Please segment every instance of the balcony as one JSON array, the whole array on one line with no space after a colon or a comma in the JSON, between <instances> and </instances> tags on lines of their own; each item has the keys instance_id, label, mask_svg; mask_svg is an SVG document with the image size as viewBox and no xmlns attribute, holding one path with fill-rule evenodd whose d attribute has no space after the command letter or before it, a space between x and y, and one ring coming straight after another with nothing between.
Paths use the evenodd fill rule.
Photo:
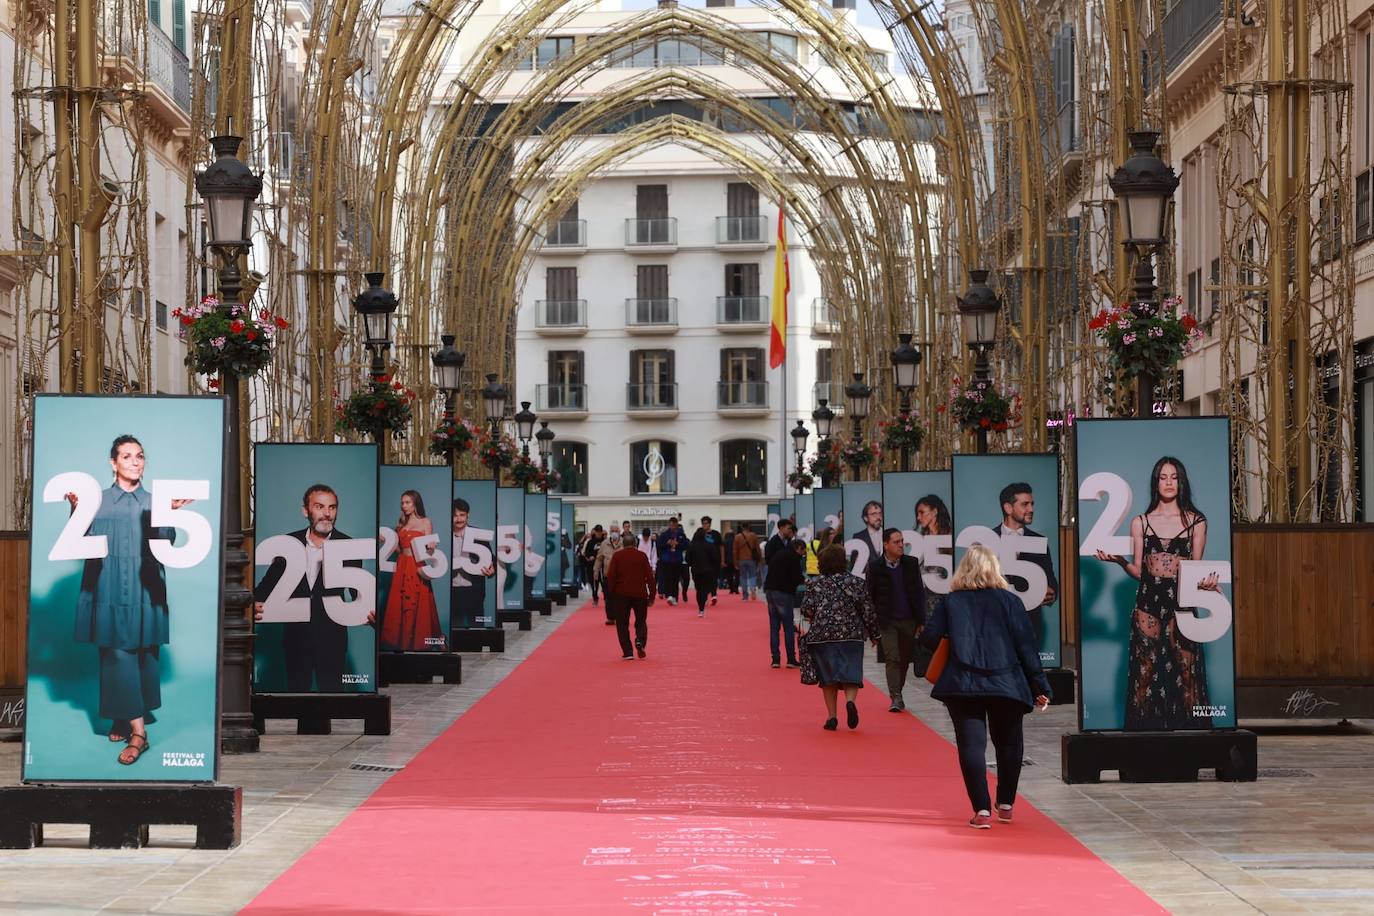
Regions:
<instances>
[{"instance_id":1,"label":"balcony","mask_svg":"<svg viewBox=\"0 0 1374 916\"><path fill-rule=\"evenodd\" d=\"M820 399L826 399L831 410L839 413L844 411L844 384L833 382L820 382L813 385L813 401L818 407Z\"/></svg>"},{"instance_id":2,"label":"balcony","mask_svg":"<svg viewBox=\"0 0 1374 916\"><path fill-rule=\"evenodd\" d=\"M1162 25L1162 38L1165 72L1170 73L1188 57L1220 23L1222 12L1222 0L1180 0L1165 14Z\"/></svg>"},{"instance_id":3,"label":"balcony","mask_svg":"<svg viewBox=\"0 0 1374 916\"><path fill-rule=\"evenodd\" d=\"M828 335L838 333L840 329L840 319L838 306L824 298L817 298L813 300L812 313L812 332L819 335Z\"/></svg>"},{"instance_id":4,"label":"balcony","mask_svg":"<svg viewBox=\"0 0 1374 916\"><path fill-rule=\"evenodd\" d=\"M587 333L587 301L582 299L542 299L535 302L535 324L540 333L555 336L577 336Z\"/></svg>"},{"instance_id":5,"label":"balcony","mask_svg":"<svg viewBox=\"0 0 1374 916\"><path fill-rule=\"evenodd\" d=\"M635 417L652 418L671 418L678 414L678 387L676 383L629 383L627 387L627 411Z\"/></svg>"},{"instance_id":6,"label":"balcony","mask_svg":"<svg viewBox=\"0 0 1374 916\"><path fill-rule=\"evenodd\" d=\"M750 249L762 250L767 248L771 242L768 231L768 217L755 215L739 217L716 217L716 247L733 250Z\"/></svg>"},{"instance_id":7,"label":"balcony","mask_svg":"<svg viewBox=\"0 0 1374 916\"><path fill-rule=\"evenodd\" d=\"M749 417L766 416L769 410L768 382L760 381L720 381L718 385L718 412L730 416Z\"/></svg>"},{"instance_id":8,"label":"balcony","mask_svg":"<svg viewBox=\"0 0 1374 916\"><path fill-rule=\"evenodd\" d=\"M550 224L540 244L540 252L544 254L580 254L586 251L587 227L586 220L564 220Z\"/></svg>"},{"instance_id":9,"label":"balcony","mask_svg":"<svg viewBox=\"0 0 1374 916\"><path fill-rule=\"evenodd\" d=\"M546 412L557 413L563 418L573 419L587 416L587 386L583 384L545 384L536 386L536 410L541 413Z\"/></svg>"},{"instance_id":10,"label":"balcony","mask_svg":"<svg viewBox=\"0 0 1374 916\"><path fill-rule=\"evenodd\" d=\"M630 334L655 334L676 332L678 326L676 298L626 298L626 328Z\"/></svg>"},{"instance_id":11,"label":"balcony","mask_svg":"<svg viewBox=\"0 0 1374 916\"><path fill-rule=\"evenodd\" d=\"M113 12L107 10L103 15L102 33L105 37L106 52L103 58L103 66L116 72L117 80L145 93L145 99L153 114L178 136L189 136L191 101L191 85L189 60L168 35L155 25L148 25L145 59L142 44L129 22L121 23Z\"/></svg>"},{"instance_id":12,"label":"balcony","mask_svg":"<svg viewBox=\"0 0 1374 916\"><path fill-rule=\"evenodd\" d=\"M717 298L717 318L716 322L718 329L728 332L751 332L761 330L767 327L771 318L768 311L768 296L723 296Z\"/></svg>"},{"instance_id":13,"label":"balcony","mask_svg":"<svg viewBox=\"0 0 1374 916\"><path fill-rule=\"evenodd\" d=\"M625 247L629 250L657 253L675 251L677 247L677 218L659 218L645 219L633 218L625 220Z\"/></svg>"}]
</instances>

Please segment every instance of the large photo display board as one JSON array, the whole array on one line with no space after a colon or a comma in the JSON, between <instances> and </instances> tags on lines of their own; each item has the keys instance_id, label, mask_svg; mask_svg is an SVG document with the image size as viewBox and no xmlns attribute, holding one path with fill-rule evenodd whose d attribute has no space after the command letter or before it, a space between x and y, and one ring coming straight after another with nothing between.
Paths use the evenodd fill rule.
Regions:
<instances>
[{"instance_id":1,"label":"large photo display board","mask_svg":"<svg viewBox=\"0 0 1374 916\"><path fill-rule=\"evenodd\" d=\"M562 580L564 588L570 591L573 587L576 575L576 562L575 558L576 540L576 511L575 504L568 500L560 500L560 507L562 526L560 534L560 540L563 550L563 559Z\"/></svg>"},{"instance_id":2,"label":"large photo display board","mask_svg":"<svg viewBox=\"0 0 1374 916\"><path fill-rule=\"evenodd\" d=\"M217 771L223 471L223 402L220 398L37 396L34 405L26 709L22 777L25 782L99 781L213 782Z\"/></svg>"},{"instance_id":3,"label":"large photo display board","mask_svg":"<svg viewBox=\"0 0 1374 916\"><path fill-rule=\"evenodd\" d=\"M955 565L969 546L982 544L996 550L1006 579L1025 606L1038 642L1041 664L1052 669L1061 665L1060 587L1059 490L1059 458L1052 454L1003 454L995 455L955 455L952 459L952 515L955 533Z\"/></svg>"},{"instance_id":4,"label":"large photo display board","mask_svg":"<svg viewBox=\"0 0 1374 916\"><path fill-rule=\"evenodd\" d=\"M815 523L817 532L829 528L837 531L841 528L842 512L842 491L840 487L816 488L812 493Z\"/></svg>"},{"instance_id":5,"label":"large photo display board","mask_svg":"<svg viewBox=\"0 0 1374 916\"><path fill-rule=\"evenodd\" d=\"M380 650L385 651L444 651L448 645L451 594L448 585L451 541L447 521L451 471L448 467L385 465L380 468L379 481L378 609Z\"/></svg>"},{"instance_id":6,"label":"large photo display board","mask_svg":"<svg viewBox=\"0 0 1374 916\"><path fill-rule=\"evenodd\" d=\"M503 486L498 488L497 503L497 537L496 544L498 595L498 608L502 610L519 610L524 608L524 553L525 507L523 487L509 487Z\"/></svg>"},{"instance_id":7,"label":"large photo display board","mask_svg":"<svg viewBox=\"0 0 1374 916\"><path fill-rule=\"evenodd\" d=\"M497 496L497 484L490 480L454 480L452 487L451 521L452 595L452 627L457 629L493 628L498 626L496 614L497 600L495 543Z\"/></svg>"},{"instance_id":8,"label":"large photo display board","mask_svg":"<svg viewBox=\"0 0 1374 916\"><path fill-rule=\"evenodd\" d=\"M885 526L883 507L882 482L843 482L842 512L838 520L843 527L844 548L850 560L850 570L853 575L863 576L869 563L882 555L882 532Z\"/></svg>"},{"instance_id":9,"label":"large photo display board","mask_svg":"<svg viewBox=\"0 0 1374 916\"><path fill-rule=\"evenodd\" d=\"M547 497L542 493L526 493L525 498L525 529L524 534L526 587L531 598L543 600L546 596L546 574L545 569L548 557L553 555L547 551Z\"/></svg>"},{"instance_id":10,"label":"large photo display board","mask_svg":"<svg viewBox=\"0 0 1374 916\"><path fill-rule=\"evenodd\" d=\"M950 471L884 472L882 480L883 511L887 526L902 529L906 552L921 561L925 589L927 619L939 597L948 594L953 571L953 528L949 506L952 500Z\"/></svg>"},{"instance_id":11,"label":"large photo display board","mask_svg":"<svg viewBox=\"0 0 1374 916\"><path fill-rule=\"evenodd\" d=\"M255 448L255 507L254 588L255 608L254 691L260 693L372 693L377 691L376 574L378 546L378 448L371 444L259 444Z\"/></svg>"},{"instance_id":12,"label":"large photo display board","mask_svg":"<svg viewBox=\"0 0 1374 916\"><path fill-rule=\"evenodd\" d=\"M1232 728L1236 726L1231 533L1230 429L1228 417L1144 420L1079 420L1075 425L1077 458L1079 631L1081 635L1081 726L1083 730L1166 730Z\"/></svg>"},{"instance_id":13,"label":"large photo display board","mask_svg":"<svg viewBox=\"0 0 1374 916\"><path fill-rule=\"evenodd\" d=\"M561 542L562 524L562 499L548 496L547 501L545 584L546 594L555 593L561 590L563 575L563 560L564 554Z\"/></svg>"}]
</instances>

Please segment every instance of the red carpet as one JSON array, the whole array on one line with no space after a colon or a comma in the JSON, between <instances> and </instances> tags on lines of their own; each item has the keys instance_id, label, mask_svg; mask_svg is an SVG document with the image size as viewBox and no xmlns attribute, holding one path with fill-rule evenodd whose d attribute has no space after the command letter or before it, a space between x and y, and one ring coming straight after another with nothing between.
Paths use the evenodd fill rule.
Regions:
<instances>
[{"instance_id":1,"label":"red carpet","mask_svg":"<svg viewBox=\"0 0 1374 916\"><path fill-rule=\"evenodd\" d=\"M765 606L728 596L702 620L692 608L657 603L651 611L647 660L624 661L600 609L584 606L500 684L247 907L250 913L653 913L677 916L760 916L777 913L1158 913L1164 910L1029 804L1018 803L1015 824L978 832L965 826L970 814L952 746L910 715L889 714L881 690L861 690L859 730L825 733L819 689L799 686L796 671L768 668Z\"/></svg>"}]
</instances>

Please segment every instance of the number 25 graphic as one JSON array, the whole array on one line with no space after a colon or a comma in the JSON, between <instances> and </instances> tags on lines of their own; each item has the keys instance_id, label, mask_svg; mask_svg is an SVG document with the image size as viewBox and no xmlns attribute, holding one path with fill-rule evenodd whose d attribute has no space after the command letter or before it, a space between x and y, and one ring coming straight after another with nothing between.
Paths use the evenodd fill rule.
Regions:
<instances>
[{"instance_id":1,"label":"number 25 graphic","mask_svg":"<svg viewBox=\"0 0 1374 916\"><path fill-rule=\"evenodd\" d=\"M155 558L168 568L186 569L197 566L209 553L215 538L209 521L189 504L175 509L172 504L176 500L203 501L210 499L209 480L160 479L151 481L151 527L179 529L185 533L185 543L175 547L167 538L149 538L149 547ZM87 533L102 503L104 490L94 477L83 472L64 472L49 478L43 489L42 498L45 503L64 502L69 492L77 496L77 503L47 555L50 561L102 559L108 555L108 543L105 535L91 535Z\"/></svg>"}]
</instances>

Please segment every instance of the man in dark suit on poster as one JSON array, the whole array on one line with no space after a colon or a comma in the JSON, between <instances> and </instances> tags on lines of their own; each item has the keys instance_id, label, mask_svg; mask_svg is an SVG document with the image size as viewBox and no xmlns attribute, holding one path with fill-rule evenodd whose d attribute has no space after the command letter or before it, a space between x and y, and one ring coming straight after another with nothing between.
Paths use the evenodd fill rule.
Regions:
<instances>
[{"instance_id":1,"label":"man in dark suit on poster","mask_svg":"<svg viewBox=\"0 0 1374 916\"><path fill-rule=\"evenodd\" d=\"M470 502L460 497L452 499L452 553L454 568L452 579L452 606L456 626L471 628L480 626L480 619L485 615L486 579L494 576L496 571L494 562L481 569L481 575L472 575L459 569L459 560L464 554L465 545L470 532L468 524L470 511Z\"/></svg>"},{"instance_id":2,"label":"man in dark suit on poster","mask_svg":"<svg viewBox=\"0 0 1374 916\"><path fill-rule=\"evenodd\" d=\"M861 540L866 544L868 552L866 557L860 556L853 573L857 575L865 575L868 567L883 555L883 508L880 501L870 499L863 507L861 516L865 527L850 535L850 540Z\"/></svg>"},{"instance_id":3,"label":"man in dark suit on poster","mask_svg":"<svg viewBox=\"0 0 1374 916\"><path fill-rule=\"evenodd\" d=\"M324 608L324 597L341 597L347 601L357 600L357 592L347 588L327 588L324 583L323 568L324 543L331 540L347 540L348 536L335 527L338 511L338 495L328 484L318 483L308 487L303 497L302 514L309 520L306 528L287 534L304 545L306 558L305 572L290 594L291 598L310 598L310 621L282 624L287 691L293 693L313 692L327 693L345 692L344 677L346 665L349 628L334 621ZM277 586L286 569L286 559L276 558L255 588L255 620L262 620L263 603ZM347 560L345 566L362 568L362 560ZM369 625L375 621L375 614L368 614Z\"/></svg>"},{"instance_id":4,"label":"man in dark suit on poster","mask_svg":"<svg viewBox=\"0 0 1374 916\"><path fill-rule=\"evenodd\" d=\"M1029 527L1034 518L1035 501L1031 486L1023 482L1016 482L1003 487L999 497L1003 518L992 530L1000 536L1010 535L1031 538L1045 538ZM1042 553L1025 553L1022 558L1041 568L1045 575L1047 587L1042 601L1029 611L1037 647L1041 645L1044 630L1043 609L1057 599L1058 583L1047 542L1047 551ZM1029 586L1024 578L1012 575L1004 575L1008 582L1019 593L1024 593Z\"/></svg>"}]
</instances>

